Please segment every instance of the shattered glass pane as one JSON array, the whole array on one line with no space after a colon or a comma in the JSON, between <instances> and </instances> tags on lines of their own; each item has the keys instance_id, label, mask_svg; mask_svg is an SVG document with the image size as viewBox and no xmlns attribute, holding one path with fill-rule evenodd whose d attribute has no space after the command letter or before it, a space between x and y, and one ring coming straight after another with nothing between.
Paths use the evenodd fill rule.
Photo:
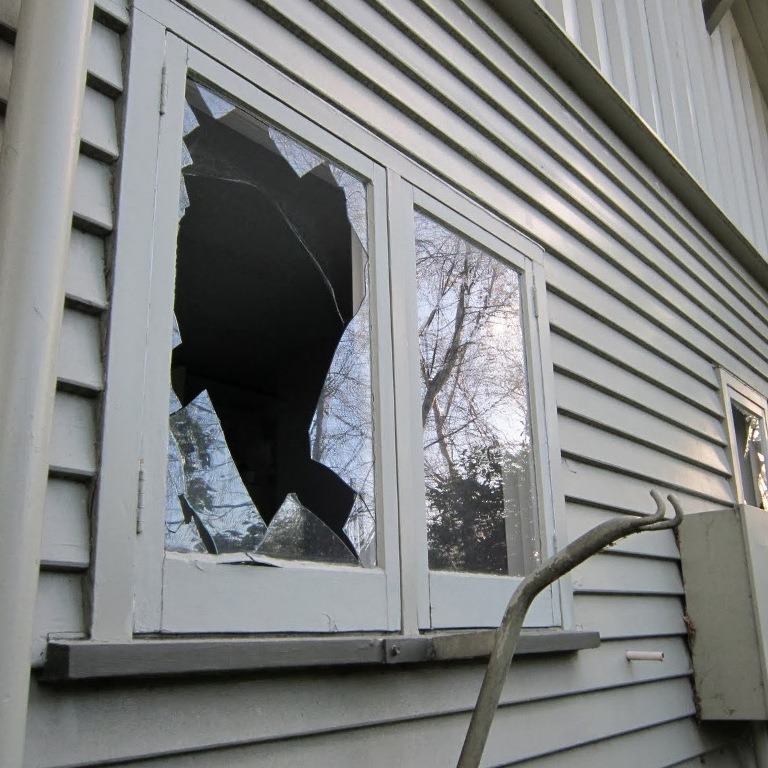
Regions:
<instances>
[{"instance_id":1,"label":"shattered glass pane","mask_svg":"<svg viewBox=\"0 0 768 768\"><path fill-rule=\"evenodd\" d=\"M732 401L732 412L742 486L742 490L746 504L768 510L768 471L766 466L764 424L760 417L741 408Z\"/></svg>"},{"instance_id":2,"label":"shattered glass pane","mask_svg":"<svg viewBox=\"0 0 768 768\"><path fill-rule=\"evenodd\" d=\"M167 549L217 554L245 552L255 564L260 558L376 565L376 536L368 283L367 189L364 182L281 132L262 123L203 86L188 85L183 167L177 252L175 316L171 377L171 430L167 508Z\"/></svg>"},{"instance_id":3,"label":"shattered glass pane","mask_svg":"<svg viewBox=\"0 0 768 768\"><path fill-rule=\"evenodd\" d=\"M368 251L367 200L365 186L363 182L342 168L329 164L329 168L335 181L343 190L346 198L347 214L351 225L357 235L364 250Z\"/></svg>"},{"instance_id":4,"label":"shattered glass pane","mask_svg":"<svg viewBox=\"0 0 768 768\"><path fill-rule=\"evenodd\" d=\"M520 576L532 570L541 556L535 498L524 337L520 307L520 276L513 268L419 212L415 215L415 226L423 436L430 569Z\"/></svg>"},{"instance_id":5,"label":"shattered glass pane","mask_svg":"<svg viewBox=\"0 0 768 768\"><path fill-rule=\"evenodd\" d=\"M199 84L198 83L197 89L209 113L213 118L218 119L224 117L234 110L235 106L222 97Z\"/></svg>"},{"instance_id":6,"label":"shattered glass pane","mask_svg":"<svg viewBox=\"0 0 768 768\"><path fill-rule=\"evenodd\" d=\"M188 405L170 416L171 443L169 453L169 497L174 492L177 498L167 509L166 549L178 551L181 540L186 539L193 528L203 543L203 551L217 553L254 550L262 541L266 527L244 486L227 446L222 428L207 392L203 391ZM178 451L178 460L170 458L174 450Z\"/></svg>"},{"instance_id":7,"label":"shattered glass pane","mask_svg":"<svg viewBox=\"0 0 768 768\"><path fill-rule=\"evenodd\" d=\"M267 133L282 156L290 165L297 175L301 177L323 163L324 159L314 151L294 140L290 137L270 126Z\"/></svg>"},{"instance_id":8,"label":"shattered glass pane","mask_svg":"<svg viewBox=\"0 0 768 768\"><path fill-rule=\"evenodd\" d=\"M301 560L351 565L359 565L357 558L353 555L342 540L316 516L302 506L295 494L291 493L286 498L271 523L257 554L280 559Z\"/></svg>"},{"instance_id":9,"label":"shattered glass pane","mask_svg":"<svg viewBox=\"0 0 768 768\"><path fill-rule=\"evenodd\" d=\"M184 109L183 136L186 136L198 127L199 123L194 112L188 102L185 100Z\"/></svg>"}]
</instances>

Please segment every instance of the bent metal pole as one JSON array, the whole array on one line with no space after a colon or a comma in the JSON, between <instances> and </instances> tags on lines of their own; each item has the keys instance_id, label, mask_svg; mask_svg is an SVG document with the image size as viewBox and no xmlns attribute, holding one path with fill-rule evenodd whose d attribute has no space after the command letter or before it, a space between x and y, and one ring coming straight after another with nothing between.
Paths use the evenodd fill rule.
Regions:
<instances>
[{"instance_id":1,"label":"bent metal pole","mask_svg":"<svg viewBox=\"0 0 768 768\"><path fill-rule=\"evenodd\" d=\"M30 677L30 647L39 568L43 511L55 389L58 343L63 307L65 270L72 220L72 199L80 135L80 121L85 83L87 48L94 0L23 0L20 8L3 142L0 152L0 394L0 611L3 627L0 645L0 764L5 768L20 768L22 764Z\"/></svg>"}]
</instances>

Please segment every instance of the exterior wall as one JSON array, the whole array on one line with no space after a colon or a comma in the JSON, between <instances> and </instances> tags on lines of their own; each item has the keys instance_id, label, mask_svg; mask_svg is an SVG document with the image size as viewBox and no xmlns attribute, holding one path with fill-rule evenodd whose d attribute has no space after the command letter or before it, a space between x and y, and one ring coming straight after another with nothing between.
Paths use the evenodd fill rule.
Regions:
<instances>
[{"instance_id":1,"label":"exterior wall","mask_svg":"<svg viewBox=\"0 0 768 768\"><path fill-rule=\"evenodd\" d=\"M189 5L379 136L470 195L544 247L566 505L568 539L612 516L650 509L649 487L674 490L690 513L727 505L735 501L716 366L720 364L762 392L768 391L768 295L661 185L506 25L481 0L367 0L245 2L194 0ZM480 663L458 663L414 668L257 674L228 678L57 686L32 683L26 761L29 766L141 765L145 766L452 765L484 670ZM696 723L677 548L669 531L643 534L585 562L574 574L576 627L601 631L602 648L572 655L517 659L507 682L485 758L488 765L692 765L751 766L742 729L704 727ZM39 627L32 661L39 660L47 633L88 633L90 495L98 464L99 405L103 381L101 338L110 303L105 272L113 223L111 190L119 148L115 108L123 88L120 35L128 20L118 6L102 2L94 25L64 327L39 604ZM629 664L623 655L628 649L665 651L664 663ZM183 12L184 33L214 41L213 26L202 33L190 13ZM720 179L732 172L738 157L719 152ZM12 46L0 42L0 74L10 68ZM13 29L11 8L2 23Z\"/></svg>"},{"instance_id":2,"label":"exterior wall","mask_svg":"<svg viewBox=\"0 0 768 768\"><path fill-rule=\"evenodd\" d=\"M768 227L765 214L768 203L768 140L766 107L731 12L727 13L711 36L705 31L701 0L677 0L673 4L659 0L538 0L566 32L682 162L698 182L742 230L764 257L768 257Z\"/></svg>"},{"instance_id":3,"label":"exterior wall","mask_svg":"<svg viewBox=\"0 0 768 768\"><path fill-rule=\"evenodd\" d=\"M37 610L38 620L32 652L33 666L41 661L48 632L82 635L86 632L84 580L90 561L90 507L91 485L97 470L99 409L104 380L103 371L102 328L108 306L106 260L113 223L113 175L118 154L118 126L115 103L122 91L122 57L120 34L129 20L126 10L107 0L97 4L91 36L82 126L80 158L78 163L65 303L63 313L58 376ZM0 6L0 103L6 104L13 59L13 42L20 3L6 0Z\"/></svg>"}]
</instances>

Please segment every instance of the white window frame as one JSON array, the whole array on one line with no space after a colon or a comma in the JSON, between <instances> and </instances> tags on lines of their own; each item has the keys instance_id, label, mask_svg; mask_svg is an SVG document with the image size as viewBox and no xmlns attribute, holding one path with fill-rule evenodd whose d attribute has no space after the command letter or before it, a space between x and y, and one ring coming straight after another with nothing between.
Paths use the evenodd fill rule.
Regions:
<instances>
[{"instance_id":1,"label":"white window frame","mask_svg":"<svg viewBox=\"0 0 768 768\"><path fill-rule=\"evenodd\" d=\"M304 117L195 48L183 45L168 48L165 61L166 102L159 137L152 289L154 297L147 326L155 331L147 336L147 370L156 372L146 380L143 434L152 437L145 441L142 452L147 480L150 466L157 480L144 491L149 507L139 539L140 574L154 574L137 588L162 596L162 600L140 600L134 626L137 632L187 633L200 632L312 632L391 631L399 629L399 568L396 538L396 504L392 496L391 470L379 458L394 455L391 383L391 331L389 327L388 251L385 202L385 174L383 168ZM164 517L159 511L168 450L157 438L160 402L167 401L173 304L184 93L188 78L205 84L265 122L293 136L366 181L369 190L370 278L372 342L372 385L374 408L374 438L378 566L369 568L306 563L276 567L229 565L216 555L164 552ZM166 428L167 416L160 419Z\"/></svg>"},{"instance_id":2,"label":"white window frame","mask_svg":"<svg viewBox=\"0 0 768 768\"><path fill-rule=\"evenodd\" d=\"M349 119L254 55L176 6L162 2L152 6L155 19L138 10L132 34L147 36L147 60L131 65L141 71L137 82L129 76L128 109L148 109L152 96L131 97L131 88L149 90L148 71L156 78L162 115L157 136L148 127L141 138L126 137L125 162L140 149L142 168L132 165L122 181L116 255L129 277L120 277L120 311L113 313L111 338L125 339L128 351L111 343L109 373L144 389L143 403L126 396L106 414L101 488L98 493L92 624L93 639L128 639L138 634L337 632L379 631L412 634L431 629L495 627L519 578L461 574L428 573L421 433L409 416L419 397L418 370L403 339L416 334L414 261L413 220L415 206L521 271L542 553L544 559L558 549L556 530L565 531L553 365L550 350L542 249L503 221ZM308 564L274 568L214 564L212 556L165 555L164 516L168 393L175 258L179 187L184 95L188 75L207 84L239 105L372 182L370 213L375 438L379 567L371 570ZM527 627L574 628L571 584L567 576L542 594L528 614ZM136 491L129 478L143 460L139 532L126 559L125 541ZM138 210L146 212L152 198L152 220L137 226ZM123 581L130 560L134 563L129 598ZM146 319L134 310L146 294ZM127 113L128 125L136 125L144 115ZM123 217L134 225L133 231L119 230ZM154 176L146 174L150 159L154 158ZM132 436L141 424L141 444Z\"/></svg>"},{"instance_id":3,"label":"white window frame","mask_svg":"<svg viewBox=\"0 0 768 768\"><path fill-rule=\"evenodd\" d=\"M733 486L737 503L752 507L747 502L744 490L744 480L741 473L741 464L739 459L735 428L733 421L732 404L736 404L740 409L754 415L762 421L763 453L768 457L768 436L766 432L768 428L768 398L725 370L719 369L724 408L728 432L729 446L729 453L731 461Z\"/></svg>"},{"instance_id":4,"label":"white window frame","mask_svg":"<svg viewBox=\"0 0 768 768\"><path fill-rule=\"evenodd\" d=\"M523 577L428 570L426 507L420 407L420 376L417 329L414 215L418 210L513 267L520 275L521 302L527 370L542 558L555 552L555 481L549 449L553 444L552 419L547 419L547 404L554 403L554 381L546 382L545 370L552 371L548 347L549 329L546 320L546 295L542 268L519 248L527 245L514 230L501 224L480 207L472 204L446 185L436 185L430 194L402 180L396 191L401 204L392 217L399 239L392 242L392 294L400 300L394 309L396 334L409 342L394 347L398 422L398 456L406 456L410 470L400 473L401 537L417 544L411 547L409 558L418 564L412 577L417 595L416 622L420 630L498 626L510 596ZM526 621L527 627L551 627L563 624L561 585L555 584L543 591L530 608ZM404 564L403 586L407 578Z\"/></svg>"}]
</instances>

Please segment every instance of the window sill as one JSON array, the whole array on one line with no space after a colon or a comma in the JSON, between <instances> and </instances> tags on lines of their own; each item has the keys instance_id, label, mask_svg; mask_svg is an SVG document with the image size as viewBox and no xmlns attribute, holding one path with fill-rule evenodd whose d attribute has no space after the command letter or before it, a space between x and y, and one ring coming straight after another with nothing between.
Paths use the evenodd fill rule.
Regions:
<instances>
[{"instance_id":1,"label":"window sill","mask_svg":"<svg viewBox=\"0 0 768 768\"><path fill-rule=\"evenodd\" d=\"M495 630L476 631L431 633L416 636L372 635L248 638L144 638L125 643L113 643L83 640L52 640L48 643L46 660L38 679L48 682L60 682L120 678L242 673L267 669L375 665L395 665L486 658L490 655ZM516 654L567 653L600 646L600 633L592 631L532 630L521 633Z\"/></svg>"}]
</instances>

